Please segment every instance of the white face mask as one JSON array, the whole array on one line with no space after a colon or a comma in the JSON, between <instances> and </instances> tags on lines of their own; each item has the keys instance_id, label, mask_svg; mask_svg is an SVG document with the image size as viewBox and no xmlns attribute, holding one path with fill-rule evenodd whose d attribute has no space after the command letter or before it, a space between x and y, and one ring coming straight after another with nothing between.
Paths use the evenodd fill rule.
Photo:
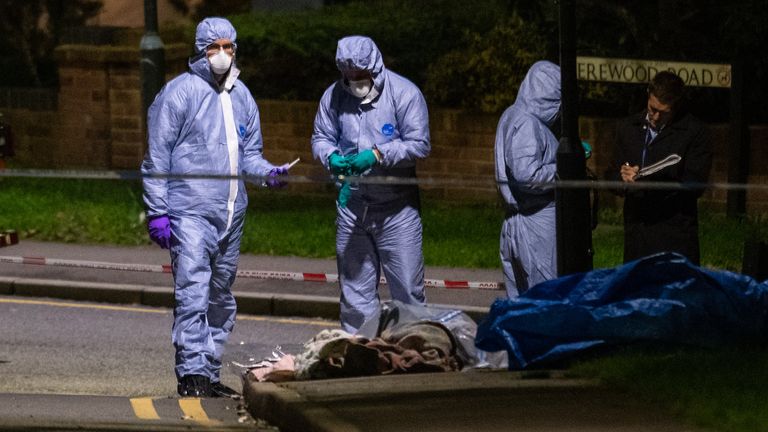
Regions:
<instances>
[{"instance_id":1,"label":"white face mask","mask_svg":"<svg viewBox=\"0 0 768 432\"><path fill-rule=\"evenodd\" d=\"M348 88L351 94L356 97L360 98L364 98L370 93L372 86L372 81L369 79L364 79L358 81L348 80Z\"/></svg>"},{"instance_id":2,"label":"white face mask","mask_svg":"<svg viewBox=\"0 0 768 432\"><path fill-rule=\"evenodd\" d=\"M230 67L232 62L232 57L221 49L218 53L208 58L213 72L220 75L226 73Z\"/></svg>"}]
</instances>

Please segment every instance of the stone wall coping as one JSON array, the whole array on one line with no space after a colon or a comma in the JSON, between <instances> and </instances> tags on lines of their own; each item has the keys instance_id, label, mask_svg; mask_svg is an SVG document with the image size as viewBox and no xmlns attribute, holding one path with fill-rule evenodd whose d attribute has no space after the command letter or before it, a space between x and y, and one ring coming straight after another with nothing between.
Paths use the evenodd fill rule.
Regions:
<instances>
[{"instance_id":1,"label":"stone wall coping","mask_svg":"<svg viewBox=\"0 0 768 432\"><path fill-rule=\"evenodd\" d=\"M62 65L77 62L82 62L92 64L105 64L124 63L135 64L141 60L141 52L139 46L105 46L83 45L69 44L71 45L61 45L55 48L54 52L56 60ZM166 62L182 59L188 57L191 53L191 45L178 43L174 43L165 45L165 58Z\"/></svg>"}]
</instances>

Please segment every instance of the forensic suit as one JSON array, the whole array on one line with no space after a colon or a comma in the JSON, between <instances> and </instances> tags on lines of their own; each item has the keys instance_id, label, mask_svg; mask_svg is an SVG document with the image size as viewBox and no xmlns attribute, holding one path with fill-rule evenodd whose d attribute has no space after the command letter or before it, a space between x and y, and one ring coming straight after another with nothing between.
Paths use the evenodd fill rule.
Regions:
<instances>
[{"instance_id":1,"label":"forensic suit","mask_svg":"<svg viewBox=\"0 0 768 432\"><path fill-rule=\"evenodd\" d=\"M175 302L172 339L176 352L175 372L178 378L189 376L205 376L213 383L219 382L222 351L235 322L236 304L230 289L235 279L247 200L244 182L240 179L164 177L167 175L213 175L228 176L244 174L266 176L276 168L262 157L262 140L258 108L247 87L238 78L239 71L233 63L221 85L215 78L205 54L206 47L219 38L235 39L235 30L227 20L209 17L198 25L196 37L196 56L189 60L189 71L168 82L157 96L148 113L148 150L141 167L144 178L144 197L149 219L166 215L170 222L170 251L175 288Z\"/></svg>"},{"instance_id":2,"label":"forensic suit","mask_svg":"<svg viewBox=\"0 0 768 432\"><path fill-rule=\"evenodd\" d=\"M554 182L556 173L556 156L558 141L549 128L557 118L560 108L560 70L558 66L546 61L539 61L530 68L520 87L515 103L504 112L498 124L495 143L495 172L499 190L506 204L506 217L500 234L500 254L508 297L513 298L538 283L557 276L554 188L542 187L542 183Z\"/></svg>"},{"instance_id":3,"label":"forensic suit","mask_svg":"<svg viewBox=\"0 0 768 432\"><path fill-rule=\"evenodd\" d=\"M335 154L338 158L351 157L375 149L381 160L361 175L410 180L416 176L416 161L428 156L431 147L426 103L419 89L407 79L385 68L380 51L368 37L354 36L339 40L335 62L341 72L367 71L372 79L371 89L362 97L351 94L348 81L343 78L329 87L321 98L311 139L313 155L329 169L329 157ZM393 298L409 304L425 303L424 286L424 264L422 250L422 226L419 211L419 194L417 185L395 184L351 183L348 199L337 201L337 229L336 248L341 294L341 323L344 330L353 333L379 309L379 298L377 289L380 276L383 271Z\"/></svg>"}]
</instances>

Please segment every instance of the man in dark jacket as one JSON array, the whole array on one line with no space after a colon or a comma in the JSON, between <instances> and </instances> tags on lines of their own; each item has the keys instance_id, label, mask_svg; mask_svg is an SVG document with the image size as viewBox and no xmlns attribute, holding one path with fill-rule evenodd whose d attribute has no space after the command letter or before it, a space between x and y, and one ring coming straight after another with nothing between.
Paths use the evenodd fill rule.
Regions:
<instances>
[{"instance_id":1,"label":"man in dark jacket","mask_svg":"<svg viewBox=\"0 0 768 432\"><path fill-rule=\"evenodd\" d=\"M612 165L609 169L607 178L627 183L642 182L668 182L690 184L691 188L627 188L621 192L624 196L624 261L628 262L652 254L669 251L681 253L697 265L700 261L697 202L703 190L700 186L708 180L712 157L711 145L702 123L683 110L684 82L672 72L662 71L651 80L648 90L647 109L620 122L618 127ZM654 165L666 159L669 165L654 172Z\"/></svg>"}]
</instances>

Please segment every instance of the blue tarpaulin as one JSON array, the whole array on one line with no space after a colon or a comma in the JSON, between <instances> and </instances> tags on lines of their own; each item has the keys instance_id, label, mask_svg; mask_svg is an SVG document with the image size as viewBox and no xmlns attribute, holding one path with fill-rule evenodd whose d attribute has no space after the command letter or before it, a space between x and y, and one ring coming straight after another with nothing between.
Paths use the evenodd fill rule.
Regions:
<instances>
[{"instance_id":1,"label":"blue tarpaulin","mask_svg":"<svg viewBox=\"0 0 768 432\"><path fill-rule=\"evenodd\" d=\"M707 270L694 265L680 254L662 253L615 267L566 276L536 285L516 299L494 301L487 317L479 325L475 341L477 348L487 351L507 351L510 369L521 369L563 360L592 348L631 344L641 342L717 347L732 343L763 343L766 339L766 319L768 315L768 281L760 283L748 276L725 271Z\"/></svg>"}]
</instances>

